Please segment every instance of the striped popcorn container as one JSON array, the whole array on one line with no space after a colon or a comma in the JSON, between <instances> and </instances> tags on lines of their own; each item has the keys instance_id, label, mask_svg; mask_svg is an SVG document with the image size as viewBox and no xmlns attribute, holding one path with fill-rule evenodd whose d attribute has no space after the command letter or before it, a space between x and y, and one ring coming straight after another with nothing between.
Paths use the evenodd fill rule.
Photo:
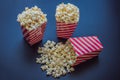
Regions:
<instances>
[{"instance_id":1,"label":"striped popcorn container","mask_svg":"<svg viewBox=\"0 0 120 80\"><path fill-rule=\"evenodd\" d=\"M84 37L70 38L68 39L67 43L70 43L68 44L72 46L74 51L77 56L76 61L73 66L77 65L81 63L94 57L100 55L98 54L102 51L103 47L102 44L98 38L97 36L87 36L89 37Z\"/></svg>"},{"instance_id":2,"label":"striped popcorn container","mask_svg":"<svg viewBox=\"0 0 120 80\"><path fill-rule=\"evenodd\" d=\"M77 26L77 23L69 23L69 24L61 22L56 22L56 26L57 30L56 28L57 36L58 37L67 39L71 37L75 30Z\"/></svg>"},{"instance_id":3,"label":"striped popcorn container","mask_svg":"<svg viewBox=\"0 0 120 80\"><path fill-rule=\"evenodd\" d=\"M23 35L26 41L31 45L33 45L42 40L44 33L46 25L46 23L43 24L37 28L29 31L29 29L28 31L25 27L21 27Z\"/></svg>"}]
</instances>

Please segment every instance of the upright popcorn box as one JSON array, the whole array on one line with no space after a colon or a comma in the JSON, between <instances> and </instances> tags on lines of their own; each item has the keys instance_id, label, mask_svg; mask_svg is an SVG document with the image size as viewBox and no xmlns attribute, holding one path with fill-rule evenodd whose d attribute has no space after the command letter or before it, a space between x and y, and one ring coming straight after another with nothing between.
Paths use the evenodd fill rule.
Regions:
<instances>
[{"instance_id":1,"label":"upright popcorn box","mask_svg":"<svg viewBox=\"0 0 120 80\"><path fill-rule=\"evenodd\" d=\"M31 45L33 45L38 42L42 40L46 26L46 23L43 24L39 27L35 29L30 31L23 27L21 27L23 35L26 41Z\"/></svg>"},{"instance_id":2,"label":"upright popcorn box","mask_svg":"<svg viewBox=\"0 0 120 80\"><path fill-rule=\"evenodd\" d=\"M61 3L63 4L59 4L56 9L56 15L55 13L56 21L56 27L57 37L64 38L68 39L69 38L71 37L75 30L79 21L79 8L76 6L72 4L68 3L67 4Z\"/></svg>"},{"instance_id":3,"label":"upright popcorn box","mask_svg":"<svg viewBox=\"0 0 120 80\"><path fill-rule=\"evenodd\" d=\"M69 24L61 22L57 22L56 24L57 30L56 29L57 33L57 36L63 38L70 38L74 32L77 26L77 23L67 23Z\"/></svg>"},{"instance_id":4,"label":"upright popcorn box","mask_svg":"<svg viewBox=\"0 0 120 80\"><path fill-rule=\"evenodd\" d=\"M86 37L83 37L71 38L70 37L66 43L70 46L72 46L75 53L77 57L76 58L76 62L72 65L74 66L79 64L94 57L99 55L103 48L102 44L98 38L97 36L90 36Z\"/></svg>"},{"instance_id":5,"label":"upright popcorn box","mask_svg":"<svg viewBox=\"0 0 120 80\"><path fill-rule=\"evenodd\" d=\"M26 41L31 45L33 45L42 40L44 33L47 21L46 14L44 14L41 10L41 9L36 6L35 6L31 8L26 7L25 10L26 11L24 11L20 14L18 16L17 21L20 23L23 35Z\"/></svg>"}]
</instances>

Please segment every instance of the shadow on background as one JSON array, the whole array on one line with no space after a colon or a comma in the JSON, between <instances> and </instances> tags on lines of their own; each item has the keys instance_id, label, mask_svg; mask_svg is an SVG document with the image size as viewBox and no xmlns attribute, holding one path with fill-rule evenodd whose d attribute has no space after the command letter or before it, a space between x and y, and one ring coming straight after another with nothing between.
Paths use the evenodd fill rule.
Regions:
<instances>
[{"instance_id":1,"label":"shadow on background","mask_svg":"<svg viewBox=\"0 0 120 80\"><path fill-rule=\"evenodd\" d=\"M58 36L58 42L63 42L64 44L67 40L68 39L59 38Z\"/></svg>"},{"instance_id":2,"label":"shadow on background","mask_svg":"<svg viewBox=\"0 0 120 80\"><path fill-rule=\"evenodd\" d=\"M80 64L76 66L75 67L75 71L71 73L73 76L76 75L74 76L79 75L85 72L95 66L99 64L99 60L98 56L96 57L94 57L94 58Z\"/></svg>"},{"instance_id":3,"label":"shadow on background","mask_svg":"<svg viewBox=\"0 0 120 80\"><path fill-rule=\"evenodd\" d=\"M29 45L26 40L22 39L22 40L19 47L20 51L21 52L23 53L21 53L23 57L20 57L27 63L34 63L35 58L38 56L37 53L38 47L42 45L42 41L39 42L32 46Z\"/></svg>"}]
</instances>

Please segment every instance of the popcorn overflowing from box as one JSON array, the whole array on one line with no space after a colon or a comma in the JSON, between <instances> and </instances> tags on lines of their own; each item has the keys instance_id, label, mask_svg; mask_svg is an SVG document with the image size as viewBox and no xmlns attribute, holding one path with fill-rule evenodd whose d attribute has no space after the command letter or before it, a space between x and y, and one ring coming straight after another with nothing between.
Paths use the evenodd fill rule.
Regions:
<instances>
[{"instance_id":1,"label":"popcorn overflowing from box","mask_svg":"<svg viewBox=\"0 0 120 80\"><path fill-rule=\"evenodd\" d=\"M44 64L41 66L42 70L46 70L47 71L47 75L52 75L54 77L59 77L59 76L67 74L69 72L75 71L74 70L73 66L72 68L71 65L72 64L75 62L76 56L74 53L74 51L73 51L63 44L61 43L57 43L57 45L54 41L50 41L48 40L44 45L44 47L39 47L38 52L39 53L41 53L41 57L39 58L35 58L37 59L36 62L39 63Z\"/></svg>"},{"instance_id":2,"label":"popcorn overflowing from box","mask_svg":"<svg viewBox=\"0 0 120 80\"><path fill-rule=\"evenodd\" d=\"M70 38L75 30L79 21L79 13L80 15L79 8L78 7L70 3L65 4L63 3L62 3L58 5L56 9L56 15L55 13L56 21L56 26L57 30L56 28L57 34L57 36L63 38Z\"/></svg>"},{"instance_id":3,"label":"popcorn overflowing from box","mask_svg":"<svg viewBox=\"0 0 120 80\"><path fill-rule=\"evenodd\" d=\"M36 6L35 6L31 8L26 7L25 10L26 11L24 11L20 14L18 14L17 21L20 22L21 27L25 40L31 45L32 45L40 41L42 41L40 40L44 37L43 36L45 29L47 20L46 15L47 14L44 14L41 10L41 9Z\"/></svg>"},{"instance_id":4,"label":"popcorn overflowing from box","mask_svg":"<svg viewBox=\"0 0 120 80\"><path fill-rule=\"evenodd\" d=\"M69 38L66 44L67 44L73 47L74 50L77 56L76 62L72 65L74 66L83 62L94 57L99 55L99 54L102 50L103 47L101 42L100 41L97 36L90 36L86 37L81 37L73 38Z\"/></svg>"},{"instance_id":5,"label":"popcorn overflowing from box","mask_svg":"<svg viewBox=\"0 0 120 80\"><path fill-rule=\"evenodd\" d=\"M55 43L54 41L50 41L48 40L44 45L44 47L39 47L38 52L39 54L40 52L41 56L42 57L36 58L36 62L39 63L44 64L41 66L42 70L46 70L47 71L47 75L52 75L54 77L59 77L68 73L74 71L74 66L86 61L87 60L88 60L94 57L99 55L99 54L102 50L103 47L100 41L97 36L90 36L86 37L82 37L70 38L68 40L65 44L59 43Z\"/></svg>"}]
</instances>

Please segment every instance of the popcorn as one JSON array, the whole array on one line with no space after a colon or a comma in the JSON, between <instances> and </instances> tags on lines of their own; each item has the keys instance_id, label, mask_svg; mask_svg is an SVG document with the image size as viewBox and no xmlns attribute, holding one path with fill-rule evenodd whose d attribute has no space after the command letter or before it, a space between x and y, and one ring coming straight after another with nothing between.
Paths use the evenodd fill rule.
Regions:
<instances>
[{"instance_id":1,"label":"popcorn","mask_svg":"<svg viewBox=\"0 0 120 80\"><path fill-rule=\"evenodd\" d=\"M38 53L42 54L41 55L41 56L40 58L36 58L36 62L38 62L44 65L40 67L42 68L40 69L45 70L47 71L47 75L51 75L56 78L57 77L59 77L68 73L69 72L75 71L74 70L74 68L72 66L76 60L76 58L73 59L73 56L76 57L76 54L71 51L73 50L69 49L70 48L66 45L61 43L62 42L58 43L53 42L55 41L50 41L48 40L44 45L44 47L39 47L38 49ZM66 49L68 51L63 51Z\"/></svg>"},{"instance_id":2,"label":"popcorn","mask_svg":"<svg viewBox=\"0 0 120 80\"><path fill-rule=\"evenodd\" d=\"M25 10L26 11L24 11L20 14L18 14L17 19L18 22L20 22L20 25L24 27L28 30L30 31L37 28L38 27L42 25L42 24L47 22L46 14L44 14L41 10L41 9L36 6L35 6L31 8L26 7Z\"/></svg>"},{"instance_id":3,"label":"popcorn","mask_svg":"<svg viewBox=\"0 0 120 80\"><path fill-rule=\"evenodd\" d=\"M80 12L79 14L79 8L76 6L70 3L65 4L63 3L62 3L58 5L56 9L56 15L55 13L56 21L56 27L57 37L63 38L67 39L71 37L77 26L79 21L79 16Z\"/></svg>"},{"instance_id":4,"label":"popcorn","mask_svg":"<svg viewBox=\"0 0 120 80\"><path fill-rule=\"evenodd\" d=\"M43 69L41 70L45 70L47 71L47 75L51 75L56 78L57 77L59 77L68 73L70 73L76 70L74 68L73 66L78 65L80 63L92 58L96 56L98 56L98 55L102 49L103 47L101 43L97 37L95 36L87 36L89 37L84 37L72 38L68 39L68 40L65 44L59 43L55 43L54 41L50 41L48 40L44 45L44 47L42 47L38 48L38 54L39 52L41 53L41 57L40 58L36 58L36 63L40 63L44 65L40 67ZM52 44L52 49L51 47Z\"/></svg>"},{"instance_id":5,"label":"popcorn","mask_svg":"<svg viewBox=\"0 0 120 80\"><path fill-rule=\"evenodd\" d=\"M77 23L79 20L79 8L76 6L70 3L65 4L63 3L62 3L58 5L56 9L56 15L55 13L56 19L57 22L72 23Z\"/></svg>"},{"instance_id":6,"label":"popcorn","mask_svg":"<svg viewBox=\"0 0 120 80\"><path fill-rule=\"evenodd\" d=\"M17 19L18 22L20 23L22 32L23 34L23 36L25 39L31 46L37 43L42 40L45 30L47 21L46 14L44 14L41 10L41 9L36 6L30 8L26 7L25 10L20 14L18 14Z\"/></svg>"}]
</instances>

